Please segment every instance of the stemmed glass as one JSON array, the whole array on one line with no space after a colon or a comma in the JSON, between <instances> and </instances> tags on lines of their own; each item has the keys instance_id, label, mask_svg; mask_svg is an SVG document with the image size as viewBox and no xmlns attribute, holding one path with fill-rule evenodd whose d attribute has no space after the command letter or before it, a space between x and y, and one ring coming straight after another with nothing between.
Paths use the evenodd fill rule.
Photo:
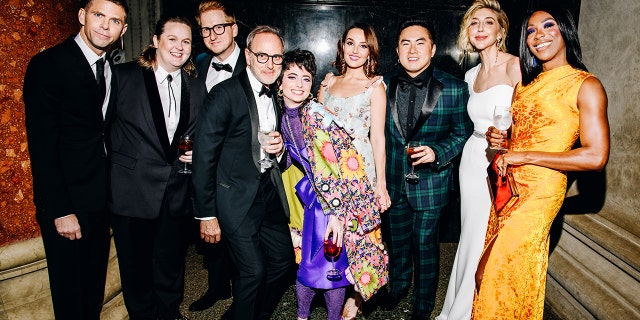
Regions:
<instances>
[{"instance_id":1,"label":"stemmed glass","mask_svg":"<svg viewBox=\"0 0 640 320\"><path fill-rule=\"evenodd\" d=\"M276 129L273 124L272 126L266 127L261 126L258 135L258 140L261 146L264 147L268 146L270 141L273 139L269 134ZM272 159L270 159L270 154L267 153L265 158L258 161L262 170L266 170L272 167L273 163Z\"/></svg>"},{"instance_id":2,"label":"stemmed glass","mask_svg":"<svg viewBox=\"0 0 640 320\"><path fill-rule=\"evenodd\" d=\"M327 271L327 279L331 281L340 281L342 278L340 270L335 268L335 261L339 257L341 249L333 240L333 236L334 235L330 234L328 239L324 243L324 253L327 258L331 261L332 265L332 269Z\"/></svg>"},{"instance_id":3,"label":"stemmed glass","mask_svg":"<svg viewBox=\"0 0 640 320\"><path fill-rule=\"evenodd\" d=\"M499 130L505 131L509 129L512 123L512 119L511 106L509 105L496 105L494 111L493 115L493 119L494 127ZM507 140L503 138L503 140L497 147L491 146L491 149L502 150L507 150L504 146Z\"/></svg>"},{"instance_id":4,"label":"stemmed glass","mask_svg":"<svg viewBox=\"0 0 640 320\"><path fill-rule=\"evenodd\" d=\"M413 165L413 163L414 159L410 157L418 152L415 148L420 146L422 145L418 142L410 142L405 146L408 159L411 163L411 167L410 172L405 175L406 181L413 184L418 183L419 178L418 174L414 172L415 165Z\"/></svg>"},{"instance_id":5,"label":"stemmed glass","mask_svg":"<svg viewBox=\"0 0 640 320\"><path fill-rule=\"evenodd\" d=\"M185 134L180 137L178 148L181 153L184 154L188 151L192 151L193 141L189 134ZM180 169L178 172L182 174L190 174L193 172L187 167L187 163L185 161L184 166L184 168Z\"/></svg>"}]
</instances>

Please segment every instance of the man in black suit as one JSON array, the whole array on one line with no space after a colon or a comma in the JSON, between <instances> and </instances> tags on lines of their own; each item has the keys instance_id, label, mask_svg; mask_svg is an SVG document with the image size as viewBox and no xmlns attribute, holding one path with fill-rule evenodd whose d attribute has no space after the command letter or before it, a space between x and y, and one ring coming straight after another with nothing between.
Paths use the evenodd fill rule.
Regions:
<instances>
[{"instance_id":1,"label":"man in black suit","mask_svg":"<svg viewBox=\"0 0 640 320\"><path fill-rule=\"evenodd\" d=\"M214 86L223 81L237 75L246 69L246 62L243 55L241 58L241 50L234 39L238 35L238 30L233 13L221 3L215 0L202 2L198 9L199 14L196 18L200 26L200 31L205 45L210 52L201 53L196 59L196 65L198 73L198 78L205 82L208 92ZM230 273L232 261L229 256L224 239L215 244L207 243L198 243L198 249L204 256L204 266L208 272L208 290L204 295L189 306L189 311L198 311L207 309L213 306L216 301L231 298Z\"/></svg>"},{"instance_id":2,"label":"man in black suit","mask_svg":"<svg viewBox=\"0 0 640 320\"><path fill-rule=\"evenodd\" d=\"M288 227L288 208L278 161L282 160L283 144L280 134L273 130L267 145L261 147L257 139L260 128L277 128L281 114L268 87L275 82L282 69L283 40L277 29L267 26L258 26L248 36L244 53L248 68L238 75L213 87L198 122L194 146L193 179L196 203L196 217L200 219L215 218L201 221L200 235L205 241L214 243L220 241L221 231L237 269L233 279L233 304L231 308L232 319L268 319L288 285L287 276L294 259L291 239ZM264 170L258 162L262 159L271 159L271 165Z\"/></svg>"},{"instance_id":3,"label":"man in black suit","mask_svg":"<svg viewBox=\"0 0 640 320\"><path fill-rule=\"evenodd\" d=\"M90 0L79 11L78 17L81 25L79 33L59 44L34 56L28 66L24 81L24 95L27 135L32 168L36 217L40 226L47 259L52 300L56 319L98 319L102 308L109 248L109 225L106 207L108 192L108 149L105 135L111 116L110 100L113 100L111 62L105 61L108 48L124 34L127 27L125 23L128 7L124 0Z\"/></svg>"},{"instance_id":4,"label":"man in black suit","mask_svg":"<svg viewBox=\"0 0 640 320\"><path fill-rule=\"evenodd\" d=\"M111 132L112 148L111 187L112 199L110 203L115 242L118 253L124 300L131 319L182 319L179 308L184 296L184 277L188 227L193 222L191 194L191 175L182 171L191 159L191 152L179 153L180 140L193 134L198 113L206 98L206 88L202 82L188 75L193 69L190 60L192 37L190 20L180 17L164 17L157 22L153 39L153 46L147 48L137 61L120 65L116 68L118 96L115 120Z\"/></svg>"}]
</instances>

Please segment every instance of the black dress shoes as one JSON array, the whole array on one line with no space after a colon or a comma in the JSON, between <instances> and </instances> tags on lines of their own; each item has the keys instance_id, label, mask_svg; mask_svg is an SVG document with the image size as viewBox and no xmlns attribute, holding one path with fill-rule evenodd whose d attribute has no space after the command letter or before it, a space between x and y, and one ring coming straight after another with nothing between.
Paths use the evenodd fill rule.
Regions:
<instances>
[{"instance_id":1,"label":"black dress shoes","mask_svg":"<svg viewBox=\"0 0 640 320\"><path fill-rule=\"evenodd\" d=\"M189 311L200 311L208 309L212 307L217 301L221 300L225 300L231 297L231 294L229 293L221 295L210 291L207 291L201 298L197 300L190 304Z\"/></svg>"}]
</instances>

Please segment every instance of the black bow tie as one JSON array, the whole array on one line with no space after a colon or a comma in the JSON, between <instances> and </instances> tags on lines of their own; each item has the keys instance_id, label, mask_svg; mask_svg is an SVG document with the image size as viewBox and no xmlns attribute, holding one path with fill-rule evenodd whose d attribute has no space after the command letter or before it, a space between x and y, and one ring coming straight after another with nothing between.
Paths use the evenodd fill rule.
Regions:
<instances>
[{"instance_id":1,"label":"black bow tie","mask_svg":"<svg viewBox=\"0 0 640 320\"><path fill-rule=\"evenodd\" d=\"M232 72L233 69L232 68L229 64L222 64L214 62L212 62L212 67L217 71L223 70L228 72Z\"/></svg>"},{"instance_id":2,"label":"black bow tie","mask_svg":"<svg viewBox=\"0 0 640 320\"><path fill-rule=\"evenodd\" d=\"M271 88L266 86L262 86L262 87L259 93L259 97L263 95L267 95L268 98L272 98L273 96L273 90L271 90Z\"/></svg>"},{"instance_id":3,"label":"black bow tie","mask_svg":"<svg viewBox=\"0 0 640 320\"><path fill-rule=\"evenodd\" d=\"M418 77L414 78L409 77L409 76L402 75L398 77L399 84L402 90L406 90L409 86L414 86L417 88L423 88L424 84L424 83L423 79Z\"/></svg>"}]
</instances>

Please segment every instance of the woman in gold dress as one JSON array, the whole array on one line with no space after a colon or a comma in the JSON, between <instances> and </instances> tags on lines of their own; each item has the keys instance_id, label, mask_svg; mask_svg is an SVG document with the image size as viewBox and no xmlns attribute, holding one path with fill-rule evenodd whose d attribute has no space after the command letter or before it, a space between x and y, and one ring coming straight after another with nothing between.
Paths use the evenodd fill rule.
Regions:
<instances>
[{"instance_id":1,"label":"woman in gold dress","mask_svg":"<svg viewBox=\"0 0 640 320\"><path fill-rule=\"evenodd\" d=\"M484 251L476 274L477 290L473 307L472 319L542 319L549 245L549 229L564 200L567 181L565 171L602 170L607 163L609 152L609 127L607 119L607 99L605 90L599 80L588 72L581 60L581 50L575 24L570 14L565 10L548 9L534 12L523 22L520 45L520 63L522 71L522 81L516 88L512 105L513 121L509 150L499 158L497 164L501 175L505 174L507 167L511 167L520 196L518 201L498 214L493 209L490 216ZM490 144L495 146L501 143L507 132L490 127L486 134ZM579 137L581 147L571 149Z\"/></svg>"}]
</instances>

